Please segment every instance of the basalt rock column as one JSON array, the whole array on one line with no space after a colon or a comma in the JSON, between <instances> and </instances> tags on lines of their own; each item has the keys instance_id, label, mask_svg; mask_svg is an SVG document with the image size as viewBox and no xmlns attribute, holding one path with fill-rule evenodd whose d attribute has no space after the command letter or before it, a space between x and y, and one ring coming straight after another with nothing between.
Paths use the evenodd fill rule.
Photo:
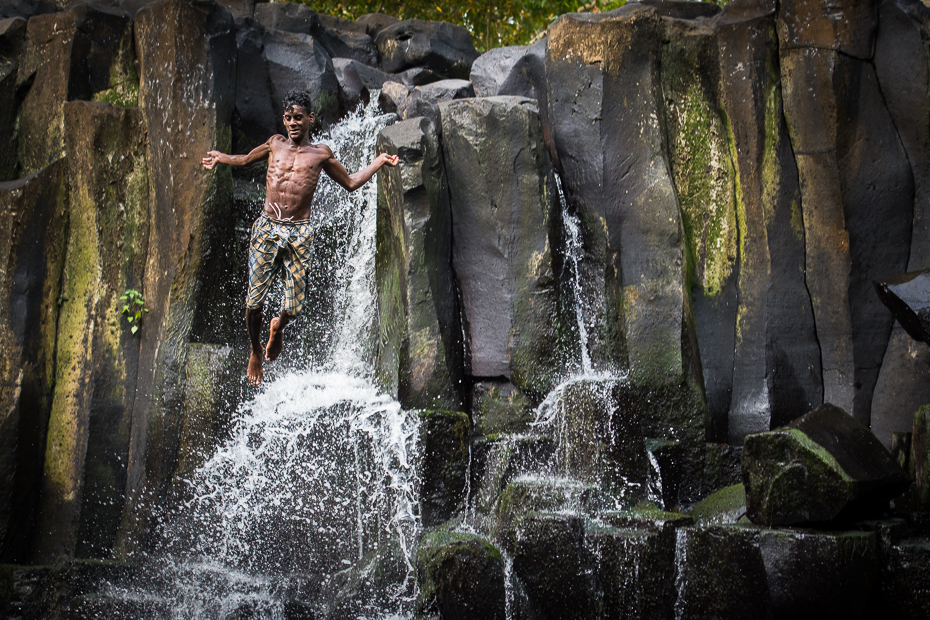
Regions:
<instances>
[{"instance_id":1,"label":"basalt rock column","mask_svg":"<svg viewBox=\"0 0 930 620\"><path fill-rule=\"evenodd\" d=\"M0 143L8 146L0 154L0 180L15 179L18 162L18 135L16 129L16 118L19 102L16 86L19 57L25 37L26 21L19 17L0 20Z\"/></svg>"},{"instance_id":2,"label":"basalt rock column","mask_svg":"<svg viewBox=\"0 0 930 620\"><path fill-rule=\"evenodd\" d=\"M38 562L53 562L59 555L74 555L79 540L79 554L106 558L113 545L122 510L129 447L130 415L134 400L139 343L120 314L123 303L119 298L127 289L140 289L147 247L149 189L142 115L137 108L127 109L104 103L69 102L65 106L65 130L71 191L69 236L58 331L56 384L49 425L49 435L34 558Z\"/></svg>"},{"instance_id":3,"label":"basalt rock column","mask_svg":"<svg viewBox=\"0 0 930 620\"><path fill-rule=\"evenodd\" d=\"M930 268L930 98L927 93L930 88L930 50L928 46L930 10L919 2L888 0L879 3L879 24L876 36L874 56L875 73L883 96L900 138L912 170L914 187L913 220L906 271L916 271ZM890 446L892 432L909 430L911 413L919 407L930 402L930 346L911 339L897 322L893 328L877 382L872 405L872 430L886 446ZM893 271L878 276L889 277Z\"/></svg>"},{"instance_id":4,"label":"basalt rock column","mask_svg":"<svg viewBox=\"0 0 930 620\"><path fill-rule=\"evenodd\" d=\"M453 235L452 263L461 293L462 313L468 343L467 372L474 378L504 378L539 400L557 384L564 367L552 246L558 230L558 214L553 174L546 151L535 101L516 97L492 97L445 102L438 105L442 128L443 157L450 189Z\"/></svg>"},{"instance_id":5,"label":"basalt rock column","mask_svg":"<svg viewBox=\"0 0 930 620\"><path fill-rule=\"evenodd\" d=\"M63 155L65 147L63 105L64 101L107 97L105 93L125 81L134 73L132 53L132 22L128 14L118 9L82 4L64 12L34 16L27 24L25 46L17 77L17 88L27 92L20 108L20 157L23 173L31 173L43 168Z\"/></svg>"},{"instance_id":6,"label":"basalt rock column","mask_svg":"<svg viewBox=\"0 0 930 620\"><path fill-rule=\"evenodd\" d=\"M5 268L0 274L0 332L3 344L0 359L0 562L28 562L46 443L46 430L52 403L52 390L55 380L55 334L61 296L60 285L67 243L68 205L67 161L61 159L41 172L21 180L0 184L0 240Z\"/></svg>"},{"instance_id":7,"label":"basalt rock column","mask_svg":"<svg viewBox=\"0 0 930 620\"><path fill-rule=\"evenodd\" d=\"M126 505L119 549L128 551L146 529L152 499L165 491L173 467L180 429L182 373L187 339L194 313L203 257L208 248L205 224L212 218L227 217L229 182L228 171L209 172L202 170L201 157L210 149L229 150L230 142L229 125L233 108L236 46L232 17L215 3L185 0L164 0L138 12L135 32L140 68L140 103L148 129L149 143L148 159L151 194L150 236L143 288L150 310L142 334L136 404L133 411Z\"/></svg>"},{"instance_id":8,"label":"basalt rock column","mask_svg":"<svg viewBox=\"0 0 930 620\"><path fill-rule=\"evenodd\" d=\"M774 2L735 2L725 8L714 24L719 58L719 100L726 119L729 147L736 174L736 208L740 228L739 251L738 301L735 325L735 357L732 363L732 399L730 404L728 437L730 442L738 444L747 433L764 431L794 419L823 402L820 355L810 298L804 279L805 251L797 168L792 153L782 108ZM705 360L704 373L711 407L713 386L718 382ZM698 316L702 361L707 347L701 337L701 315Z\"/></svg>"},{"instance_id":9,"label":"basalt rock column","mask_svg":"<svg viewBox=\"0 0 930 620\"><path fill-rule=\"evenodd\" d=\"M451 270L452 232L448 196L437 135L433 124L423 117L397 123L384 129L379 137L378 150L400 156L400 165L392 168L383 168L378 177L378 217L376 267L380 318L380 344L377 365L381 384L407 408L437 408L457 410L462 409L461 376L463 346Z\"/></svg>"},{"instance_id":10,"label":"basalt rock column","mask_svg":"<svg viewBox=\"0 0 930 620\"><path fill-rule=\"evenodd\" d=\"M582 293L591 312L586 318L590 354L594 367L615 370L629 369L629 379L617 397L625 403L650 403L641 416L646 436L686 441L695 448L704 438L706 410L686 273L685 230L667 154L659 63L664 27L659 13L651 7L633 4L603 15L574 14L564 16L550 28L546 66L549 114L553 140L562 168L562 179L569 207L580 215L585 253L581 266Z\"/></svg>"},{"instance_id":11,"label":"basalt rock column","mask_svg":"<svg viewBox=\"0 0 930 620\"><path fill-rule=\"evenodd\" d=\"M871 291L870 279L903 270L907 259L906 242L910 235L913 188L908 162L885 103L871 62L876 16L874 2L843 5L840 19L826 16L819 3L806 4L791 2L782 5L779 14L780 58L786 117L799 172L805 233L807 277L821 349L825 401L843 407L864 423L869 423L872 395L891 327L890 318Z\"/></svg>"}]
</instances>

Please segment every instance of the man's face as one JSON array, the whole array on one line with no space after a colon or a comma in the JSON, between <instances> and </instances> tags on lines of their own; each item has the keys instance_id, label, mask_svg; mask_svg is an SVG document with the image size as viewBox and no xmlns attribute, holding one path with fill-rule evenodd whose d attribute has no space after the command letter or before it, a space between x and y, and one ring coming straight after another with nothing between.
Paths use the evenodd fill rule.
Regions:
<instances>
[{"instance_id":1,"label":"man's face","mask_svg":"<svg viewBox=\"0 0 930 620\"><path fill-rule=\"evenodd\" d=\"M291 139L296 142L301 141L308 133L314 121L313 112L306 111L304 107L297 105L293 105L284 112L283 119L286 131Z\"/></svg>"}]
</instances>

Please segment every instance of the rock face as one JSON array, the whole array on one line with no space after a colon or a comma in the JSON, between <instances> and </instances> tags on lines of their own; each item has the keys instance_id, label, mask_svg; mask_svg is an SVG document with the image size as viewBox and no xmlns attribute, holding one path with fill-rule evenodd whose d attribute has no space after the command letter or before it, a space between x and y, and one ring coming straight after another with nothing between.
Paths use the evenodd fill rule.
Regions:
<instances>
[{"instance_id":1,"label":"rock face","mask_svg":"<svg viewBox=\"0 0 930 620\"><path fill-rule=\"evenodd\" d=\"M2 408L0 443L0 500L3 508L0 517L1 553L3 562L27 562L31 551L31 539L44 463L48 420L52 405L52 391L55 380L55 334L61 296L61 278L67 246L68 206L67 161L60 160L40 172L21 180L0 184L0 204L5 217L0 232L6 267L0 280L0 323L3 334L3 361L0 367Z\"/></svg>"},{"instance_id":2,"label":"rock face","mask_svg":"<svg viewBox=\"0 0 930 620\"><path fill-rule=\"evenodd\" d=\"M453 247L452 262L461 292L464 327L470 344L466 364L471 377L506 377L522 390L540 398L555 386L561 367L553 247L556 241L558 216L553 176L544 146L537 111L531 101L510 97L450 101L438 105L443 135L443 153L451 198Z\"/></svg>"},{"instance_id":3,"label":"rock face","mask_svg":"<svg viewBox=\"0 0 930 620\"><path fill-rule=\"evenodd\" d=\"M128 290L141 288L148 247L149 186L143 120L140 111L103 103L69 102L64 107L71 194L68 248L64 270L58 328L56 384L48 428L50 438L46 452L35 559L43 563L77 552L84 557L108 557L113 548L122 515L128 462L131 420L139 358L139 336L133 334L120 309L126 302L119 298Z\"/></svg>"},{"instance_id":4,"label":"rock face","mask_svg":"<svg viewBox=\"0 0 930 620\"><path fill-rule=\"evenodd\" d=\"M746 489L747 516L755 523L770 526L829 521L843 514L868 513L904 491L910 483L907 475L870 431L837 407L828 404L796 420L784 428L747 437L743 454L743 478Z\"/></svg>"}]
</instances>

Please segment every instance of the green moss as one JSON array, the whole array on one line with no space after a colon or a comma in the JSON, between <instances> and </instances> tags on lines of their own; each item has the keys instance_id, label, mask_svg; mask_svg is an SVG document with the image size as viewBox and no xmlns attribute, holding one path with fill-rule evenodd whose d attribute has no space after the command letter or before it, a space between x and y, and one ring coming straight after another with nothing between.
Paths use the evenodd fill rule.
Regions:
<instances>
[{"instance_id":1,"label":"green moss","mask_svg":"<svg viewBox=\"0 0 930 620\"><path fill-rule=\"evenodd\" d=\"M734 522L746 512L746 497L744 484L740 483L725 488L713 493L696 505L688 514L698 522L707 523L721 523Z\"/></svg>"},{"instance_id":2,"label":"green moss","mask_svg":"<svg viewBox=\"0 0 930 620\"><path fill-rule=\"evenodd\" d=\"M106 102L128 108L138 106L139 84L139 77L136 70L132 45L132 37L131 32L121 40L117 55L110 67L109 82L109 88L103 91L98 92L93 95L93 101Z\"/></svg>"}]
</instances>

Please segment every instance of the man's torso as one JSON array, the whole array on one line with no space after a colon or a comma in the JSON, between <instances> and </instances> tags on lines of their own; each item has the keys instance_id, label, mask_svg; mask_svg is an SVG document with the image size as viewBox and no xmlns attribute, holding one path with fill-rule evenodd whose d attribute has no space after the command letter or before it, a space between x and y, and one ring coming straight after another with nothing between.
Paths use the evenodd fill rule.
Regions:
<instances>
[{"instance_id":1,"label":"man's torso","mask_svg":"<svg viewBox=\"0 0 930 620\"><path fill-rule=\"evenodd\" d=\"M326 146L318 145L292 146L283 136L275 136L270 141L271 150L268 160L268 168L266 176L266 198L264 210L265 214L275 219L296 221L309 219L312 211L312 202L323 165L331 156L331 152Z\"/></svg>"}]
</instances>

